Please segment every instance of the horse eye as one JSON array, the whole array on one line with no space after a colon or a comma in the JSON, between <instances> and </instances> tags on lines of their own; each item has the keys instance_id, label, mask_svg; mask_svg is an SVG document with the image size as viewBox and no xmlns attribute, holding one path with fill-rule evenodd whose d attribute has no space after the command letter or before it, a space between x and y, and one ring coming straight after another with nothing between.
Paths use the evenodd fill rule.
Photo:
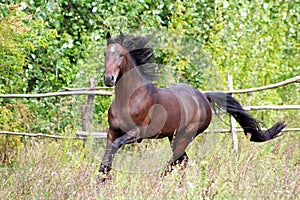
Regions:
<instances>
[{"instance_id":1,"label":"horse eye","mask_svg":"<svg viewBox=\"0 0 300 200\"><path fill-rule=\"evenodd\" d=\"M122 53L119 55L120 57L121 58L125 55Z\"/></svg>"}]
</instances>

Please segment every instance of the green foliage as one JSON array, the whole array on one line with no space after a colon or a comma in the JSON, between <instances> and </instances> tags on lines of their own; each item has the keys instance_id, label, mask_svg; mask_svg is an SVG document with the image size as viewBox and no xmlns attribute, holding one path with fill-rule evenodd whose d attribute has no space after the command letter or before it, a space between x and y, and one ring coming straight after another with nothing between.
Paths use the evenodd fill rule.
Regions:
<instances>
[{"instance_id":1,"label":"green foliage","mask_svg":"<svg viewBox=\"0 0 300 200\"><path fill-rule=\"evenodd\" d=\"M281 81L299 75L300 67L299 59L297 59L299 52L299 12L300 7L298 2L272 1L273 2L253 1L241 1L242 3L225 1L215 5L216 11L209 39L205 46L211 57L211 67L220 81L218 81L219 87L226 91L226 73L229 72L233 75L234 89L239 89L257 87ZM274 90L270 90L258 93L245 95L240 95L243 105L264 105L299 104L299 99L294 95L300 92L297 85L291 85ZM264 121L268 124L273 123L273 117L278 118L278 112L259 112L255 116ZM290 119L291 112L280 113L280 118L285 119ZM294 124L299 115L288 122Z\"/></svg>"},{"instance_id":2,"label":"green foliage","mask_svg":"<svg viewBox=\"0 0 300 200\"><path fill-rule=\"evenodd\" d=\"M8 103L4 106L0 106L0 130L11 131L16 131L25 132L29 130L30 130L29 125L29 124L33 123L35 118L30 112L28 106L24 105L22 102L18 102L15 104L8 104ZM14 153L15 155L15 150L21 149L23 147L23 143L21 142L21 138L17 137L2 135L0 135L0 163L3 162L3 163L12 162L15 158Z\"/></svg>"},{"instance_id":3,"label":"green foliage","mask_svg":"<svg viewBox=\"0 0 300 200\"><path fill-rule=\"evenodd\" d=\"M23 72L23 67L26 61L26 54L22 53L22 49L28 45L24 42L22 42L24 38L23 35L27 30L26 29L22 22L23 16L15 16L16 12L13 7L5 12L8 16L4 17L0 22L0 58L1 62L0 67L0 93L14 93L23 92L26 90L27 84L20 78ZM11 12L12 14L7 14Z\"/></svg>"},{"instance_id":4,"label":"green foliage","mask_svg":"<svg viewBox=\"0 0 300 200\"><path fill-rule=\"evenodd\" d=\"M71 36L67 34L59 35L55 29L47 28L45 21L41 19L33 20L31 15L25 13L20 10L20 5L5 5L1 4L1 9L5 11L1 21L0 35L0 61L1 65L0 72L0 89L1 93L35 93L56 91L64 87L72 84L78 71L75 64L72 64L72 59L78 50L77 48L73 48ZM23 123L29 127L26 131L41 132L60 129L72 123L72 106L62 103L68 101L55 98L51 98L38 101L30 99L23 100L19 109L27 109L29 115L35 117ZM13 112L19 112L8 106L19 101L11 99L0 99L2 109L9 109ZM61 115L64 105L68 106L65 112L65 118L56 118ZM14 126L14 131L23 131L23 124L18 127ZM13 122L22 118L15 119L9 119L8 122ZM1 130L9 130L4 128Z\"/></svg>"},{"instance_id":5,"label":"green foliage","mask_svg":"<svg viewBox=\"0 0 300 200\"><path fill-rule=\"evenodd\" d=\"M74 47L71 35L65 34L58 35L57 30L47 28L47 23L43 20L33 20L31 15L26 14L20 10L19 5L12 5L10 6L6 6L7 12L1 21L1 44L0 58L1 60L1 76L0 83L2 90L7 93L40 92L46 92L55 91L67 85L70 85L74 80L77 73L76 65L72 63L75 57L77 56L79 49Z\"/></svg>"},{"instance_id":6,"label":"green foliage","mask_svg":"<svg viewBox=\"0 0 300 200\"><path fill-rule=\"evenodd\" d=\"M233 76L238 89L264 85L279 81L288 78L293 77L299 74L299 60L294 56L290 56L297 54L297 46L299 46L299 40L297 40L297 32L299 20L297 3L276 1L267 3L260 1L250 2L246 1L241 4L228 3L216 4L217 11L213 29L211 33L211 39L208 45L214 57L214 64L223 75L225 80L226 71L232 71Z\"/></svg>"}]
</instances>

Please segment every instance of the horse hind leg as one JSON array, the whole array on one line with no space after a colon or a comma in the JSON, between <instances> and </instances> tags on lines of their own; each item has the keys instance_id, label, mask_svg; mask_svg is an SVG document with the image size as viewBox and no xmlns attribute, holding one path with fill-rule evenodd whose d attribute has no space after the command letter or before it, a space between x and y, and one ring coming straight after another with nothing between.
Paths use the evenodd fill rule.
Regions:
<instances>
[{"instance_id":1,"label":"horse hind leg","mask_svg":"<svg viewBox=\"0 0 300 200\"><path fill-rule=\"evenodd\" d=\"M175 137L169 137L169 139L171 146L173 154L172 158L169 161L167 166L162 175L165 175L169 173L174 170L176 166L180 166L181 168L185 168L188 162L188 156L185 150L192 141L193 139L192 134L189 134L183 131L176 133Z\"/></svg>"}]
</instances>

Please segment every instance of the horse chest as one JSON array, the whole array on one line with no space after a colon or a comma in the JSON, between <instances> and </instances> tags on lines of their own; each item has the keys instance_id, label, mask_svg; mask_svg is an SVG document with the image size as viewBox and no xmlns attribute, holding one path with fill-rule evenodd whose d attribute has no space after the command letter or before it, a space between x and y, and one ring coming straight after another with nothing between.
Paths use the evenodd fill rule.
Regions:
<instances>
[{"instance_id":1,"label":"horse chest","mask_svg":"<svg viewBox=\"0 0 300 200\"><path fill-rule=\"evenodd\" d=\"M114 104L113 104L111 108L111 112L113 117L113 121L112 119L111 124L112 125L116 128L120 128L121 130L125 132L137 127L142 127L147 126L148 123L149 125L150 119L148 113L147 106L141 106L139 109L136 105L134 109L131 107L122 106Z\"/></svg>"},{"instance_id":2,"label":"horse chest","mask_svg":"<svg viewBox=\"0 0 300 200\"><path fill-rule=\"evenodd\" d=\"M128 91L121 87L117 88L116 93L116 98L113 103L111 107L114 120L117 127L124 131L128 131L134 128L138 128L143 129L148 126L151 120L150 117L151 113L150 113L155 101L155 95L153 95L153 91L155 88L153 84L147 83L148 84L143 84L139 87L128 89Z\"/></svg>"}]
</instances>

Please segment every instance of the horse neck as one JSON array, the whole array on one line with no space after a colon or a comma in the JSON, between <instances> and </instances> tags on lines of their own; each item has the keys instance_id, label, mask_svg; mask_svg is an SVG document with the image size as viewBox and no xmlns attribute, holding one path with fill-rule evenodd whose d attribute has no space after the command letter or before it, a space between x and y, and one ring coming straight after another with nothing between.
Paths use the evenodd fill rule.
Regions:
<instances>
[{"instance_id":1,"label":"horse neck","mask_svg":"<svg viewBox=\"0 0 300 200\"><path fill-rule=\"evenodd\" d=\"M147 82L142 76L141 74L136 67L133 61L130 57L128 57L124 60L122 68L120 72L120 77L115 87L115 95L116 99L118 99L122 101L127 99L130 98L135 90L145 85Z\"/></svg>"}]
</instances>

